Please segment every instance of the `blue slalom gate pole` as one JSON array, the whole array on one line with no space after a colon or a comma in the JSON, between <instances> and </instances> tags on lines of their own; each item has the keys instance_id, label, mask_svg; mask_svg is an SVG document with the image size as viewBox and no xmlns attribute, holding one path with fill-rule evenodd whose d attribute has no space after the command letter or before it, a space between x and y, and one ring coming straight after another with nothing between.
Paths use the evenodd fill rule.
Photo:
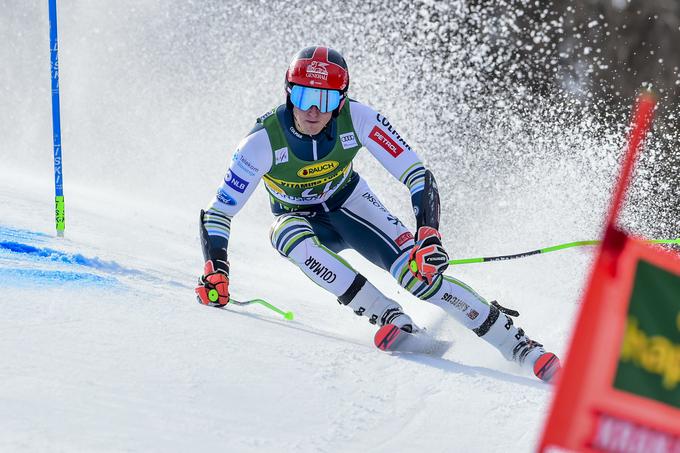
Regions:
<instances>
[{"instance_id":1,"label":"blue slalom gate pole","mask_svg":"<svg viewBox=\"0 0 680 453\"><path fill-rule=\"evenodd\" d=\"M63 237L65 228L65 207L63 189L62 154L61 149L60 103L59 90L58 40L57 37L57 17L56 0L48 0L49 6L50 42L51 66L52 109L53 139L54 174L55 190L55 214L57 237Z\"/></svg>"}]
</instances>

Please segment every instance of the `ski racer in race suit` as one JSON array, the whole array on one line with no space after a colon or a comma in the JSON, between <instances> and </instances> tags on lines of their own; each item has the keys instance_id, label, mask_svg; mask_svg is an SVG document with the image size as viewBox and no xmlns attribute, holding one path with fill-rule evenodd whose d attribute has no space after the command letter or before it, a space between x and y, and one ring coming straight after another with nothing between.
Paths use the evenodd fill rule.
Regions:
<instances>
[{"instance_id":1,"label":"ski racer in race suit","mask_svg":"<svg viewBox=\"0 0 680 453\"><path fill-rule=\"evenodd\" d=\"M316 283L336 296L339 303L380 326L390 323L410 333L420 330L397 302L388 298L337 253L350 247L390 273L402 287L421 299L441 307L458 321L496 348L509 360L514 360L547 382L559 369L559 360L515 326L510 316L519 314L494 302L489 303L466 284L443 273L449 261L439 233L439 195L434 177L388 119L368 106L348 98L349 75L345 61L339 53L326 47L308 47L297 53L286 73L286 103L260 117L252 131L240 142L224 179L208 208L200 213L200 227L205 266L196 291L200 303L220 307L229 303L229 266L227 255L231 219L243 206L262 179L269 194L272 212L276 216L270 234L271 244ZM353 170L352 161L363 146L389 171L409 189L417 224L416 237L382 203L359 174Z\"/></svg>"}]
</instances>

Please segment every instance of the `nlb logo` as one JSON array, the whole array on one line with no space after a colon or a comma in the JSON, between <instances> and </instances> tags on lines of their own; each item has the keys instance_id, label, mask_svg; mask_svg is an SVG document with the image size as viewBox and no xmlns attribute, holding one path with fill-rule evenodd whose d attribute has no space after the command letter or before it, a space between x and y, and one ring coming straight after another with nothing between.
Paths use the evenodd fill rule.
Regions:
<instances>
[{"instance_id":1,"label":"nlb logo","mask_svg":"<svg viewBox=\"0 0 680 453\"><path fill-rule=\"evenodd\" d=\"M244 193L249 184L247 181L237 175L230 169L225 176L224 181L229 187L231 187L240 193Z\"/></svg>"},{"instance_id":2,"label":"nlb logo","mask_svg":"<svg viewBox=\"0 0 680 453\"><path fill-rule=\"evenodd\" d=\"M298 176L304 178L310 178L324 175L329 173L336 169L339 165L339 162L335 161L325 161L322 162L306 166L300 169L297 173Z\"/></svg>"}]
</instances>

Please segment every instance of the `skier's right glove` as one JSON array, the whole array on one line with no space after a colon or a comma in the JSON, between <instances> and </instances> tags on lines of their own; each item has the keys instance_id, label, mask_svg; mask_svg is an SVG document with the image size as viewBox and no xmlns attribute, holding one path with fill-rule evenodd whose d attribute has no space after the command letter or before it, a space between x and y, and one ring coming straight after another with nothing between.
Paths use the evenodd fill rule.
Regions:
<instances>
[{"instance_id":1,"label":"skier's right glove","mask_svg":"<svg viewBox=\"0 0 680 453\"><path fill-rule=\"evenodd\" d=\"M228 270L219 269L215 269L214 264L212 260L208 260L205 264L204 273L199 279L198 285L195 289L198 302L205 305L216 307L224 307L229 301L229 283Z\"/></svg>"}]
</instances>

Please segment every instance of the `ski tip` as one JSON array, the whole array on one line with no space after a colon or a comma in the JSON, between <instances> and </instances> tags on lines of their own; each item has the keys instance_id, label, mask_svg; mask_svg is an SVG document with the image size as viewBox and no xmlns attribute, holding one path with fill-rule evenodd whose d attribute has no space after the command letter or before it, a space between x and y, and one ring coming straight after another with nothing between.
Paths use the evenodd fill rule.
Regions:
<instances>
[{"instance_id":1,"label":"ski tip","mask_svg":"<svg viewBox=\"0 0 680 453\"><path fill-rule=\"evenodd\" d=\"M376 347L384 351L388 351L392 349L395 345L397 341L401 334L406 333L396 326L391 324L386 324L380 328L374 337L374 343Z\"/></svg>"},{"instance_id":2,"label":"ski tip","mask_svg":"<svg viewBox=\"0 0 680 453\"><path fill-rule=\"evenodd\" d=\"M554 383L559 375L561 370L561 363L558 357L554 353L546 352L538 358L534 364L533 370L536 377L547 383Z\"/></svg>"}]
</instances>

